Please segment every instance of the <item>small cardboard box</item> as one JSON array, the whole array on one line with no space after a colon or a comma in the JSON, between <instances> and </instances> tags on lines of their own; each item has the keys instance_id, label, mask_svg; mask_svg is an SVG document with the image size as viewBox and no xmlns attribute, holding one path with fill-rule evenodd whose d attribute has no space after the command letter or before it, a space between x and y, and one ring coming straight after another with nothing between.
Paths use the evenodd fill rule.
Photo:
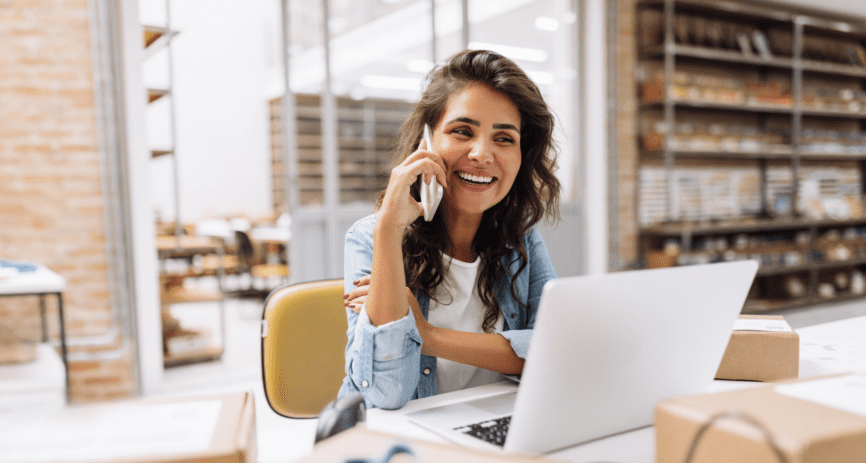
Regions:
<instances>
[{"instance_id":1,"label":"small cardboard box","mask_svg":"<svg viewBox=\"0 0 866 463\"><path fill-rule=\"evenodd\" d=\"M360 424L353 428L326 439L316 444L312 454L297 463L341 463L354 459L369 459L377 462L394 444L404 444L411 448L417 459L402 459L396 456L391 461L395 462L414 461L421 463L446 462L451 463L540 463L560 461L538 456L486 452L467 448L453 444L445 444L408 439L386 433L370 430Z\"/></svg>"},{"instance_id":2,"label":"small cardboard box","mask_svg":"<svg viewBox=\"0 0 866 463\"><path fill-rule=\"evenodd\" d=\"M799 373L799 336L792 330L781 316L741 315L738 319L715 378L731 380L776 381L797 378Z\"/></svg>"},{"instance_id":3,"label":"small cardboard box","mask_svg":"<svg viewBox=\"0 0 866 463\"><path fill-rule=\"evenodd\" d=\"M655 409L656 463L683 463L691 446L696 446L691 463L761 463L781 461L773 446L791 463L853 463L866 461L866 402L862 393L866 388L866 377L859 375L843 375L761 386L733 391L668 399L658 404ZM694 443L698 430L711 422L699 441Z\"/></svg>"}]
</instances>

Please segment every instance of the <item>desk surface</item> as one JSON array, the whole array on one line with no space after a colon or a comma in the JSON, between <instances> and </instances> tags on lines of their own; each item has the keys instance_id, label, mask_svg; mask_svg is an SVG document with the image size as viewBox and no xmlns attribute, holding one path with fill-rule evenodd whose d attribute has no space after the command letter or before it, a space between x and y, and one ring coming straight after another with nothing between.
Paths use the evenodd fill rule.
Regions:
<instances>
[{"instance_id":1,"label":"desk surface","mask_svg":"<svg viewBox=\"0 0 866 463\"><path fill-rule=\"evenodd\" d=\"M59 293L63 291L66 283L64 278L46 267L38 264L35 272L22 273L8 278L0 279L0 296L8 296L32 294L38 294Z\"/></svg>"},{"instance_id":2,"label":"desk surface","mask_svg":"<svg viewBox=\"0 0 866 463\"><path fill-rule=\"evenodd\" d=\"M443 438L414 424L405 417L406 413L432 406L446 405L472 398L479 398L515 389L517 385L510 382L503 382L411 401L403 409L390 411L375 409L368 411L367 426L372 429L412 438L446 442ZM654 428L650 426L551 453L551 457L572 462L587 462L614 461L620 463L653 463L655 458ZM806 327L796 330L802 341L816 339L838 342L866 343L866 316ZM765 383L738 381L723 381L715 380L710 388L710 392L719 392L727 390L760 386ZM801 359L801 378L833 372L831 371L817 371L813 368L805 368Z\"/></svg>"},{"instance_id":3,"label":"desk surface","mask_svg":"<svg viewBox=\"0 0 866 463\"><path fill-rule=\"evenodd\" d=\"M291 231L287 228L275 226L260 226L250 230L249 235L250 239L254 241L267 242L288 243L291 238Z\"/></svg>"}]
</instances>

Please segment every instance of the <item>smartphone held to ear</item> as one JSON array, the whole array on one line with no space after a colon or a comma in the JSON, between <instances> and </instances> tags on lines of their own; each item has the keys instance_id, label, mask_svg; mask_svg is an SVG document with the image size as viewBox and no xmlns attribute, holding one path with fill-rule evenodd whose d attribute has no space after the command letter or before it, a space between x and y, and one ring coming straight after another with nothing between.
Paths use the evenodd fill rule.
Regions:
<instances>
[{"instance_id":1,"label":"smartphone held to ear","mask_svg":"<svg viewBox=\"0 0 866 463\"><path fill-rule=\"evenodd\" d=\"M420 194L421 198L421 204L424 210L424 220L430 222L434 216L443 195L443 190L436 177L432 176L428 185L423 180L422 174L421 190ZM425 124L424 128L423 137L427 150L432 150L432 146L429 126Z\"/></svg>"}]
</instances>

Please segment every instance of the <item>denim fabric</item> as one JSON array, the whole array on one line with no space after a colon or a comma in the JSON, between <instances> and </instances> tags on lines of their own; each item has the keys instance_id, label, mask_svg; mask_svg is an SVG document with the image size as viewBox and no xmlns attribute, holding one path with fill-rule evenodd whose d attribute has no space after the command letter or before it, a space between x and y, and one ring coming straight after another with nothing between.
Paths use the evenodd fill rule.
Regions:
<instances>
[{"instance_id":1,"label":"denim fabric","mask_svg":"<svg viewBox=\"0 0 866 463\"><path fill-rule=\"evenodd\" d=\"M412 309L405 318L376 327L371 324L365 310L357 313L347 308L348 325L346 355L346 375L339 393L340 398L352 392L362 393L368 408L396 409L402 407L411 399L436 395L436 358L421 354L422 340L416 327ZM518 357L526 358L544 283L556 277L543 241L535 228L524 239L529 264L518 277L516 287L518 297L528 305L528 310L516 301L510 291L512 277L519 267L518 254L514 251L504 257L503 264L511 270L497 287L496 293L505 321L504 331L498 333L507 338ZM347 292L353 288L353 281L372 272L374 214L358 221L347 232L345 247L344 285ZM427 317L429 300L426 296L416 294L423 316Z\"/></svg>"}]
</instances>

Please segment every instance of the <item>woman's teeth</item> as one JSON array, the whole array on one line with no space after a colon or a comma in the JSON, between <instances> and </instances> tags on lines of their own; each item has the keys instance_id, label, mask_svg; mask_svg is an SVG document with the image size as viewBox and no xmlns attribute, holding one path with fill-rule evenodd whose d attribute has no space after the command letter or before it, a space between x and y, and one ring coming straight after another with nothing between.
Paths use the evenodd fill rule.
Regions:
<instances>
[{"instance_id":1,"label":"woman's teeth","mask_svg":"<svg viewBox=\"0 0 866 463\"><path fill-rule=\"evenodd\" d=\"M482 184L487 184L491 183L494 179L493 177L480 176L472 175L460 172L458 172L458 176L462 179L473 183Z\"/></svg>"}]
</instances>

